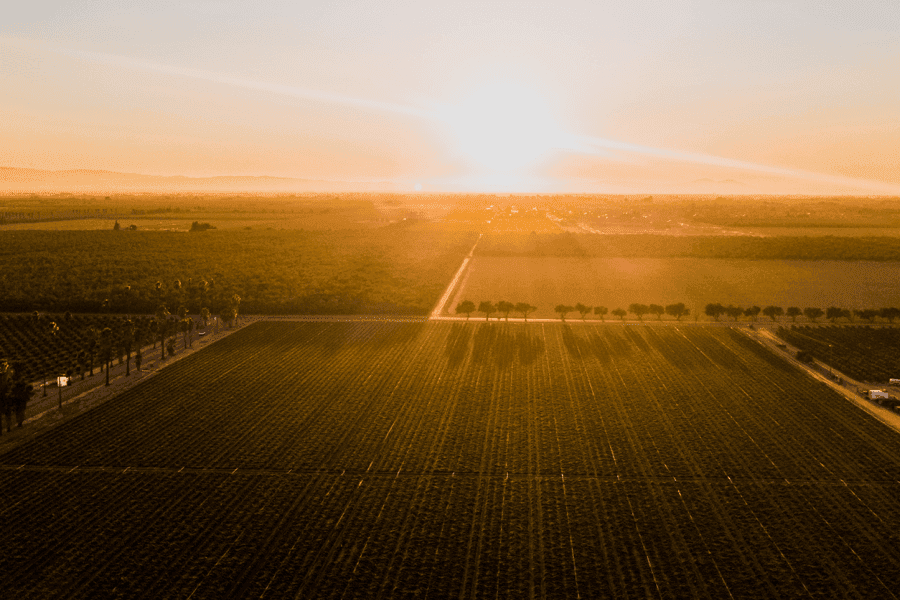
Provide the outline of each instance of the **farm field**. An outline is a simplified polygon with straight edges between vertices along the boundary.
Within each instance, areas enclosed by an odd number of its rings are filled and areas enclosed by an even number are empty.
[[[777,328],[777,335],[794,346],[810,353],[818,360],[835,368],[858,380],[886,384],[891,378],[900,378],[900,330],[892,328],[875,328],[867,326],[793,326]]]
[[[630,303],[655,303],[664,305],[683,301],[691,311],[690,321],[698,314],[703,320],[703,307],[709,303],[734,304],[740,306],[758,305],[875,308],[900,304],[900,262],[765,260],[661,258],[495,257],[476,255],[444,310],[446,315],[453,315],[459,302],[468,298],[478,304],[481,300],[527,302],[539,308],[531,316],[538,318],[556,318],[555,305],[580,303],[627,309]]]
[[[900,564],[900,435],[739,332],[725,327],[408,322],[388,321],[332,323],[258,322],[176,363],[134,389],[0,456],[0,513],[5,524],[0,556],[5,592],[14,597],[188,597],[443,598],[448,597],[547,598],[658,597],[674,598],[895,597]]]

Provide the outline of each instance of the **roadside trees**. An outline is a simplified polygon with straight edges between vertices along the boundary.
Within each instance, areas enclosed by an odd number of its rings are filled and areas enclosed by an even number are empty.
[[[515,305],[505,300],[502,300],[497,303],[496,307],[498,312],[503,314],[507,322],[508,320],[509,313],[515,309]]]
[[[130,366],[131,352],[135,337],[135,324],[129,319],[123,323],[121,334],[121,343],[125,352],[126,362],[126,376],[130,376]]]
[[[717,322],[722,314],[726,314],[726,309],[721,304],[717,303],[710,303],[706,305],[704,312],[708,316],[713,317]]]
[[[607,307],[601,306],[595,306],[594,309],[594,314],[600,317],[601,321],[605,321],[604,320],[605,315],[609,312]]]
[[[792,319],[792,322],[796,322],[796,318],[802,315],[803,311],[798,307],[788,307],[786,311],[786,315]]]
[[[762,314],[768,317],[771,321],[775,322],[779,316],[784,315],[784,310],[778,306],[771,305],[762,309]]]
[[[814,323],[825,314],[821,308],[815,307],[808,307],[803,309],[803,315],[807,317],[810,321]]]
[[[749,307],[743,311],[744,315],[749,317],[755,322],[758,316],[762,310],[760,307],[754,305],[754,306]]]
[[[661,316],[665,313],[665,308],[661,305],[654,304],[650,304],[648,308],[650,313],[656,315],[658,320],[661,320]]]
[[[592,308],[581,303],[577,303],[574,308],[578,312],[579,312],[583,321],[585,320],[587,314],[591,313]]]
[[[560,304],[555,307],[554,311],[559,314],[562,321],[564,322],[567,314],[574,311],[576,308],[568,305]]]
[[[858,310],[854,309],[853,314],[860,318],[867,320],[870,324],[874,322],[875,317],[879,316],[879,311],[872,309],[866,309]]]
[[[624,322],[627,311],[621,308],[617,308],[612,311],[613,315],[618,317]]]
[[[637,303],[633,303],[629,306],[628,311],[636,315],[641,322],[644,315],[649,314],[650,310],[649,306],[642,304]]]
[[[665,306],[665,311],[667,315],[674,316],[679,322],[682,316],[686,316],[690,314],[690,310],[686,307],[684,303],[678,303]]]
[[[878,311],[880,317],[893,323],[896,318],[900,317],[900,309],[891,307],[892,308],[882,308]]]
[[[113,332],[109,327],[105,327],[100,333],[101,343],[100,342],[101,352],[101,356],[105,365],[106,376],[105,385],[109,387],[110,383],[109,371],[113,353]]]
[[[476,307],[473,301],[468,300],[464,300],[458,304],[455,310],[456,314],[466,314],[468,321],[471,313],[476,311]]]
[[[725,308],[725,314],[731,317],[735,322],[740,316],[744,314],[744,310],[740,307],[730,305]]]
[[[493,303],[489,301],[481,301],[478,307],[478,312],[484,313],[486,321],[488,320],[491,314],[497,311],[497,307]]]
[[[525,302],[520,302],[515,305],[514,311],[519,313],[523,315],[524,320],[527,322],[527,317],[529,313],[534,311],[538,308]]]
[[[161,349],[161,360],[165,360],[165,354],[166,348],[165,339],[167,334],[168,324],[168,320],[171,315],[165,305],[159,305],[155,314],[156,324],[157,322],[156,331],[158,333]]]

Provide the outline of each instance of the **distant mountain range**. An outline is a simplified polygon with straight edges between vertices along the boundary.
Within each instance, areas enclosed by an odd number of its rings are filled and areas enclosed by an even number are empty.
[[[97,170],[67,170],[57,171],[21,168],[0,167],[0,193],[65,192],[82,193],[163,192],[321,192],[397,191],[396,183],[374,181],[350,182],[257,176],[228,176],[206,177],[160,176]]]

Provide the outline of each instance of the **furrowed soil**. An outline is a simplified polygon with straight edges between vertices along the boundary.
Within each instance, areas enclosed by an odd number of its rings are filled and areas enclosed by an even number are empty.
[[[450,301],[444,306],[444,315],[455,315],[455,308],[462,300],[493,301],[527,302],[539,308],[529,316],[540,318],[556,318],[554,307],[560,304],[584,303],[589,306],[606,306],[610,311],[637,303],[666,305],[682,301],[691,311],[690,321],[709,303],[734,304],[740,306],[831,306],[861,308],[877,308],[900,305],[900,263],[865,261],[744,260],[740,259],[537,257],[493,257],[476,255],[469,263],[468,270]]]
[[[895,597],[900,563],[900,435],[737,330],[723,327],[383,321],[373,322],[258,322],[161,370],[154,378],[0,456],[0,514],[4,523],[0,565],[9,597],[70,597],[529,598],[667,597],[676,598]]]

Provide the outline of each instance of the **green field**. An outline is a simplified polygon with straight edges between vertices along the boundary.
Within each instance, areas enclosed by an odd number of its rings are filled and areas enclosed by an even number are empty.
[[[890,597],[900,574],[900,435],[736,330],[722,327],[405,322],[310,323],[259,322],[176,363],[131,390],[0,456],[0,511],[5,525],[0,557],[5,592],[13,597],[47,596],[92,597],[521,598],[665,597],[678,598]]]
[[[900,262],[752,260],[665,258],[498,257],[477,256],[470,263],[469,270],[445,308],[445,314],[452,314],[460,301],[468,299],[478,304],[481,300],[527,302],[539,308],[532,317],[554,318],[558,316],[553,310],[556,305],[581,302],[587,305],[627,309],[631,303],[655,303],[663,305],[682,302],[692,311],[691,319],[709,303],[767,306],[878,308],[900,305]]]

